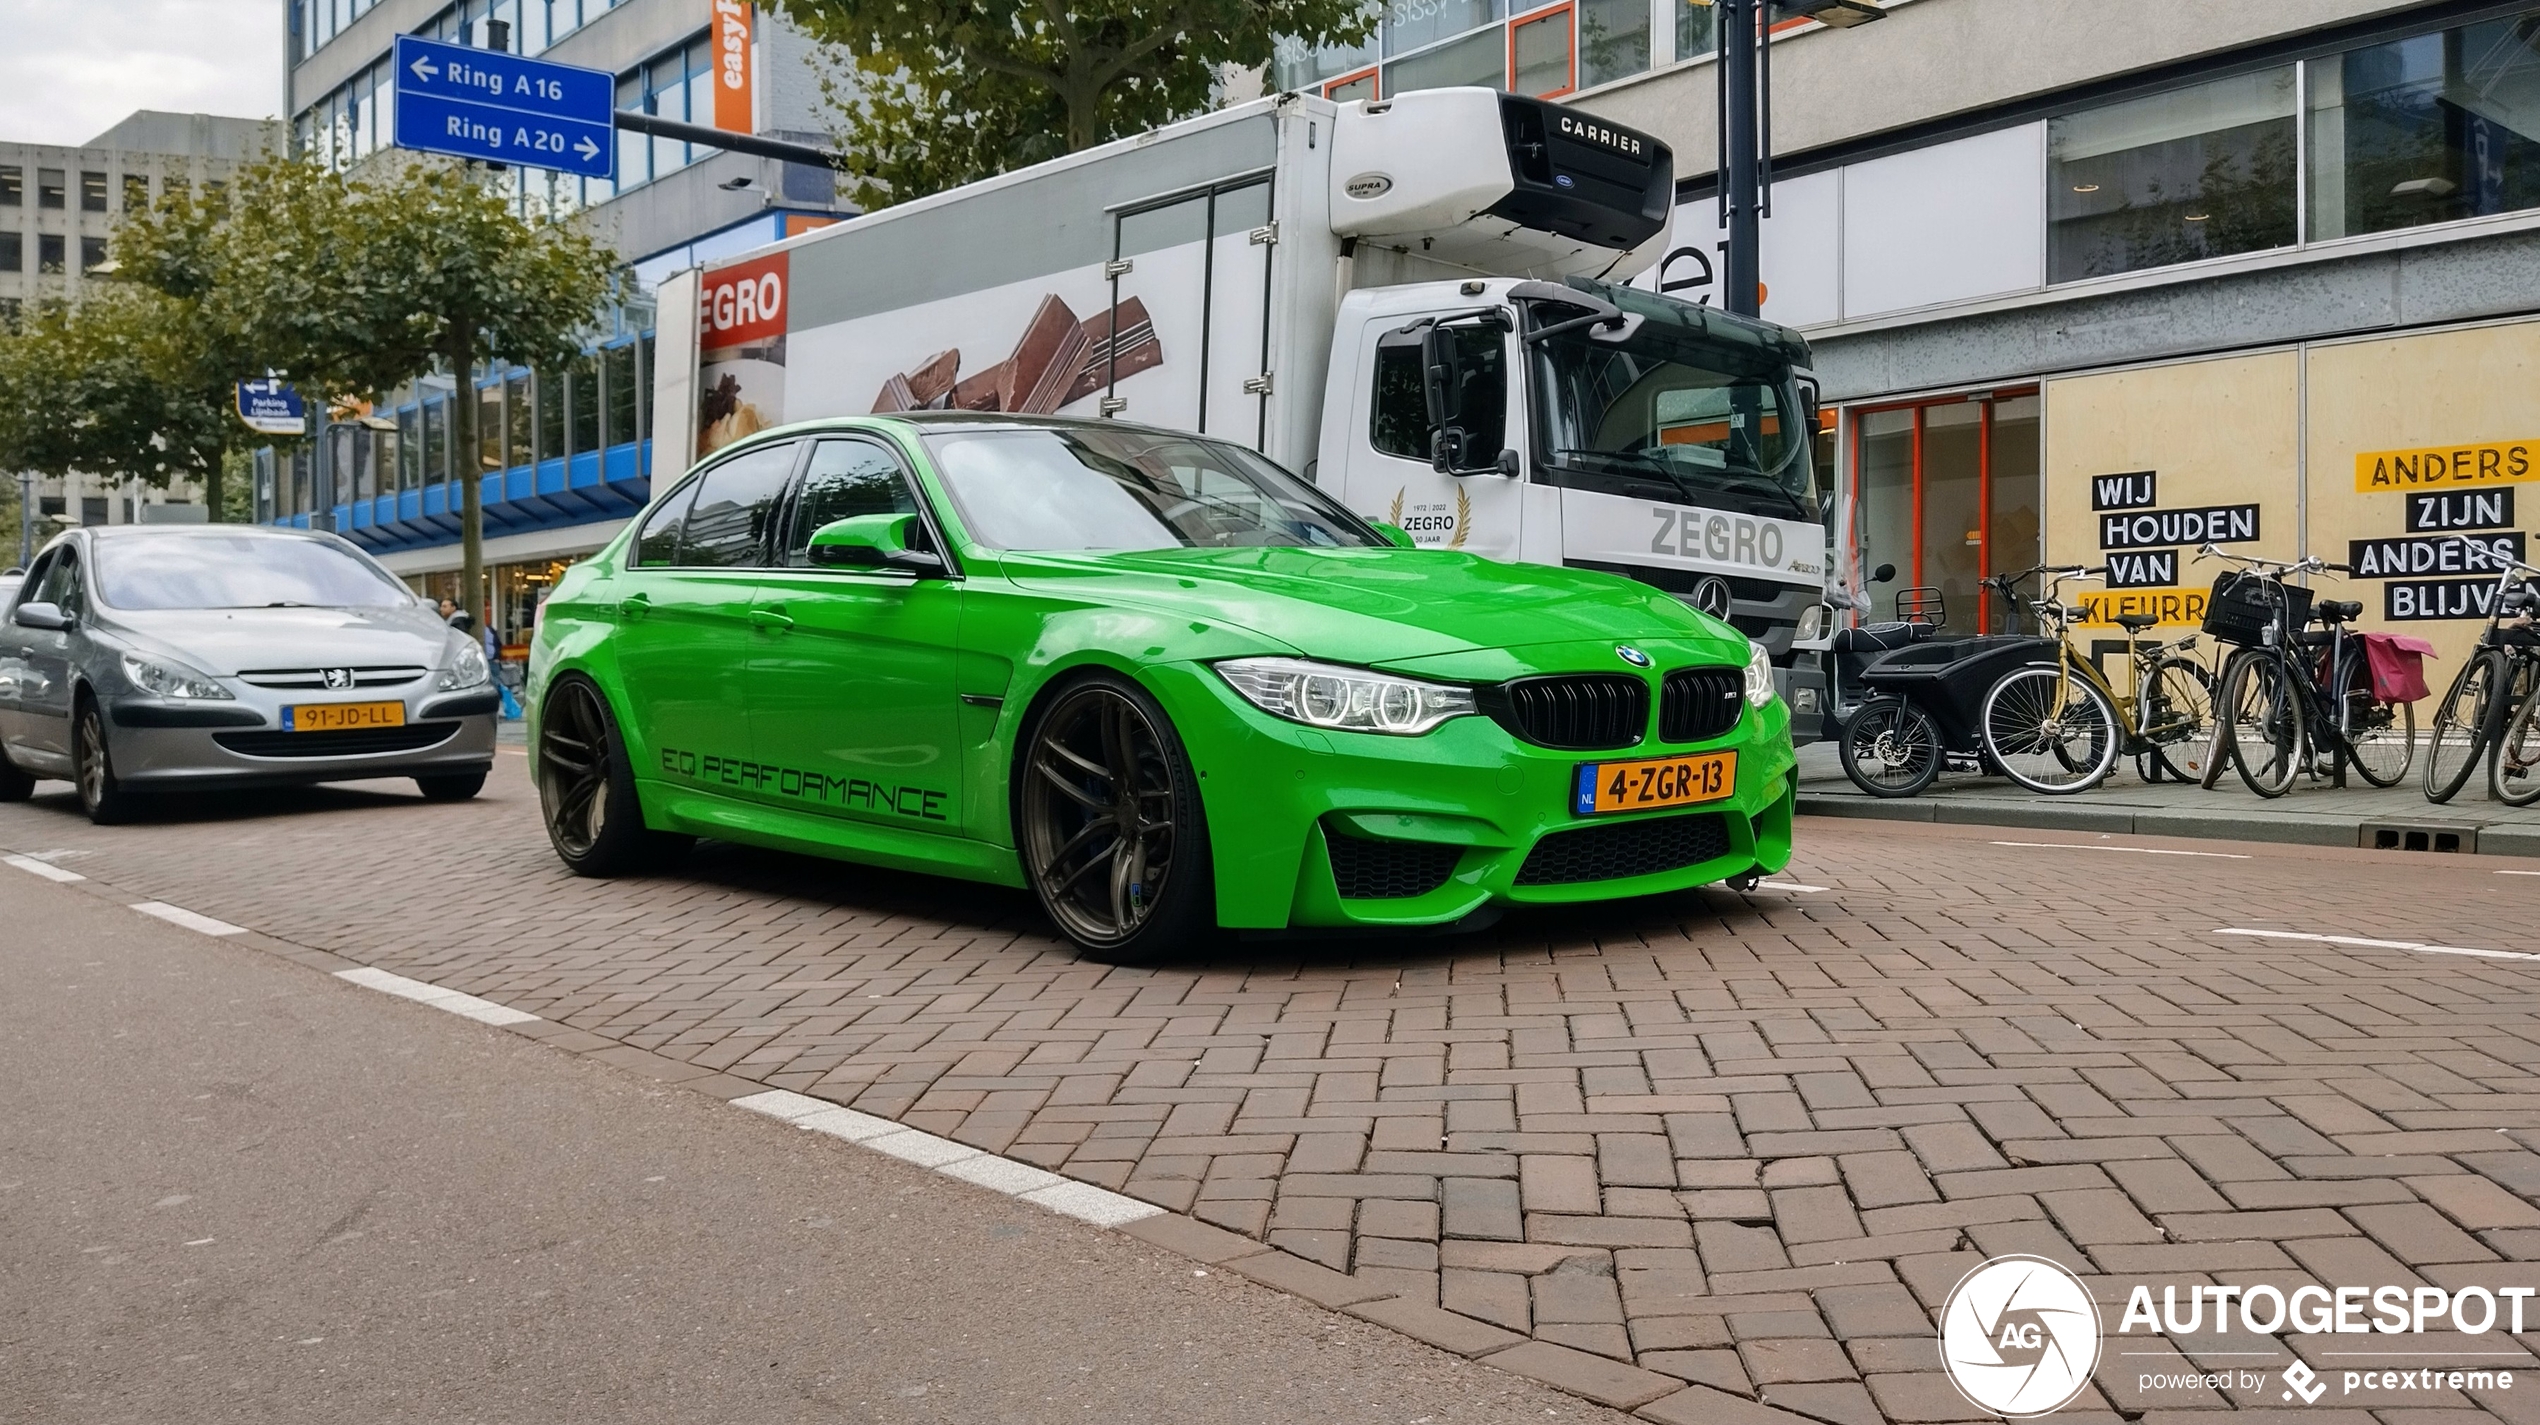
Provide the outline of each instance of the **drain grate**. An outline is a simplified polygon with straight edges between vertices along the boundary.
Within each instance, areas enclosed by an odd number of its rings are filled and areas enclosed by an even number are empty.
[[[2419,823],[2364,823],[2359,828],[2359,846],[2369,849],[2461,854],[2477,852],[2477,831],[2475,827]]]

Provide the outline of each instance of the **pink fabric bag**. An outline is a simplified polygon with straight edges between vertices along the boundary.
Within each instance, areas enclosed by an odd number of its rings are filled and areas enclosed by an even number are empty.
[[[2434,646],[2424,639],[2405,635],[2369,632],[2363,635],[2372,678],[2373,693],[2376,699],[2396,703],[2411,703],[2430,696],[2422,666],[2422,658],[2437,655]]]

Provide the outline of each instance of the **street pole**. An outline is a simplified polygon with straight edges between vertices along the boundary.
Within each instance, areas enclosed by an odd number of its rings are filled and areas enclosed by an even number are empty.
[[[335,490],[331,432],[334,424],[330,404],[321,398],[315,425],[317,439],[312,454],[314,496],[310,527],[315,530],[334,530]]]
[[[21,499],[21,521],[19,553],[16,563],[21,569],[31,564],[34,555],[36,510],[38,502],[36,474],[31,471],[21,471],[18,476]]]
[[[1758,18],[1770,0],[1714,0],[1719,29],[1722,134],[1721,197],[1727,240],[1722,300],[1727,311],[1744,316],[1757,316],[1760,308],[1760,238],[1762,166],[1770,161],[1762,155],[1761,108],[1758,78],[1759,48],[1767,39]]]

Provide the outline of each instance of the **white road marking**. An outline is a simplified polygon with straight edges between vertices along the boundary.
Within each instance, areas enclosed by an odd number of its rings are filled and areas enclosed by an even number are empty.
[[[731,1100],[732,1105],[853,1142],[962,1180],[1098,1226],[1115,1227],[1164,1212],[1153,1204],[1053,1174],[1028,1164],[983,1151],[805,1095],[783,1090],[772,1090]]]
[[[21,870],[55,882],[76,882],[86,880],[84,876],[30,856],[12,854],[0,857],[0,861]]]
[[[2074,849],[2142,854],[2229,859],[2252,859],[2251,855],[2240,853],[2220,853],[2205,851],[2075,843],[2038,843],[2018,841],[1997,840],[1989,843],[1993,846],[2035,849]]]
[[[1802,893],[1818,893],[1828,891],[1829,887],[1785,881],[1760,881],[1757,888]]]
[[[245,933],[245,929],[184,908],[156,901],[133,904],[131,909],[208,936],[220,937]]]
[[[428,1005],[489,1025],[504,1026],[538,1021],[541,1017],[468,995],[370,967],[335,972],[336,978]]]
[[[2492,959],[2540,961],[2540,954],[2527,953],[2336,935],[2242,928],[2222,928],[2210,933],[2221,935],[2283,939],[2366,948],[2398,950],[2419,953],[2453,955]]]
[[[2514,876],[2540,876],[2540,870],[2496,870],[2494,874]]]

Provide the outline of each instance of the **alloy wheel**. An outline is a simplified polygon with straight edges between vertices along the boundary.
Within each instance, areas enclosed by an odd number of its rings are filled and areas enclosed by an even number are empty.
[[[1041,721],[1027,755],[1021,807],[1027,863],[1045,906],[1072,938],[1091,946],[1113,945],[1134,936],[1160,904],[1174,865],[1176,790],[1163,739],[1141,706],[1115,688],[1095,683],[1066,693]]]
[[[577,680],[560,683],[549,700],[541,730],[539,766],[543,809],[551,835],[569,857],[589,855],[607,828],[611,775],[604,715],[590,686]]]

